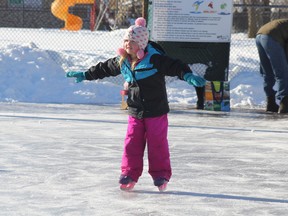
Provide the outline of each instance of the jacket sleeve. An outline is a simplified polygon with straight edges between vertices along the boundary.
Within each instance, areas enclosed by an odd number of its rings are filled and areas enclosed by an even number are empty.
[[[179,79],[184,80],[184,74],[188,73],[192,73],[192,72],[188,65],[184,63],[180,60],[178,59],[174,59],[170,57],[156,54],[151,57],[151,62],[158,70],[158,71],[166,76],[178,76]]]
[[[101,62],[94,66],[93,66],[90,68],[85,72],[85,76],[86,80],[91,80],[102,79],[106,77],[115,76],[119,75],[121,72],[120,73],[120,68],[117,57],[106,60],[105,62]]]

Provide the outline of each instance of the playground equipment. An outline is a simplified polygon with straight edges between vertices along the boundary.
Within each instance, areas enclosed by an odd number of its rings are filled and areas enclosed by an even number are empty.
[[[90,18],[90,29],[91,31],[98,30],[99,27],[109,7],[108,6],[108,2],[101,0],[97,1],[99,3],[97,4],[96,4],[96,0],[56,0],[52,3],[51,7],[51,11],[54,16],[64,21],[66,25],[61,29],[64,30],[77,31],[81,29],[83,24],[81,17],[74,15],[69,13],[69,7],[73,7],[77,4],[87,4],[91,5]],[[98,11],[97,17],[96,14],[96,6],[99,10]]]
[[[52,3],[51,7],[51,11],[54,16],[64,21],[65,23],[64,29],[63,27],[62,30],[66,30],[77,31],[81,29],[83,24],[83,22],[81,18],[72,14],[69,13],[69,7],[71,7],[75,5],[76,4],[89,4],[94,5],[95,1],[96,0],[56,0]]]

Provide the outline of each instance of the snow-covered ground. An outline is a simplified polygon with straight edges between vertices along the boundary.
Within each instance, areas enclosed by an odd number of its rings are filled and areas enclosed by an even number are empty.
[[[114,104],[118,104],[121,99],[119,92],[122,88],[122,84],[121,77],[117,77],[118,82],[100,81],[84,82],[80,84],[76,84],[73,79],[69,79],[65,78],[65,72],[70,70],[85,71],[100,61],[104,61],[108,58],[115,56],[116,50],[121,46],[124,30],[118,30],[107,32],[82,30],[77,32],[62,31],[57,29],[22,29],[0,28],[0,102],[19,102],[42,103],[62,103],[101,104],[105,103]],[[241,34],[233,34],[231,43],[230,66],[231,70],[237,68],[237,73],[231,72],[231,108],[263,108],[265,105],[265,97],[262,86],[262,79],[258,72],[259,64],[257,52],[254,39],[245,39],[245,35]],[[197,99],[194,88],[190,86],[185,82],[177,80],[167,84],[168,97],[171,104],[188,105],[194,105]],[[255,61],[255,64],[248,64]]]
[[[111,32],[91,32],[87,31],[71,32],[43,29],[18,29],[0,28],[0,155],[0,216],[29,216],[63,215],[68,216],[90,215],[113,216],[173,216],[177,215],[209,216],[213,215],[230,216],[234,215],[253,216],[287,215],[288,209],[288,148],[287,144],[288,130],[286,115],[264,114],[265,98],[262,88],[262,79],[258,73],[249,71],[244,66],[246,57],[256,63],[249,67],[258,68],[258,59],[254,39],[245,39],[238,34],[232,35],[232,47],[234,54],[230,56],[230,65],[232,69],[238,66],[238,73],[231,78],[231,112],[198,111],[190,108],[195,106],[196,97],[194,88],[182,81],[175,81],[167,84],[168,96],[172,109],[169,115],[169,140],[173,173],[167,192],[159,194],[147,172],[147,158],[145,154],[145,168],[143,174],[133,192],[123,192],[119,190],[118,182],[123,142],[127,125],[127,113],[119,108],[121,98],[119,92],[122,88],[120,82],[100,81],[86,82],[75,84],[73,79],[65,79],[65,70],[85,70],[89,67],[114,55],[116,49],[120,46],[123,30],[118,30]],[[244,41],[249,43],[251,52],[241,52],[239,45]]]

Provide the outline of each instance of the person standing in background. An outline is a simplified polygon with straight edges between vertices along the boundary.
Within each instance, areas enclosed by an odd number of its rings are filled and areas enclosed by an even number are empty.
[[[277,19],[263,25],[258,31],[256,37],[256,44],[260,60],[260,72],[264,79],[264,91],[266,95],[267,99],[266,111],[269,112],[288,113],[288,19]],[[277,98],[280,102],[280,107],[276,102]],[[276,83],[275,89],[273,88]]]

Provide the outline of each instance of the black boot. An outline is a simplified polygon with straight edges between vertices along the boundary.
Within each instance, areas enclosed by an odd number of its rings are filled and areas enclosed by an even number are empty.
[[[196,109],[200,109],[203,110],[204,108],[204,101],[205,91],[205,87],[195,87],[196,92],[198,100],[197,99]]]
[[[286,96],[281,100],[280,105],[278,112],[278,113],[282,113],[280,114],[284,113],[288,113],[288,96]]]
[[[268,96],[266,100],[267,100],[266,111],[267,112],[278,112],[279,107],[276,103],[275,100],[275,96]]]

